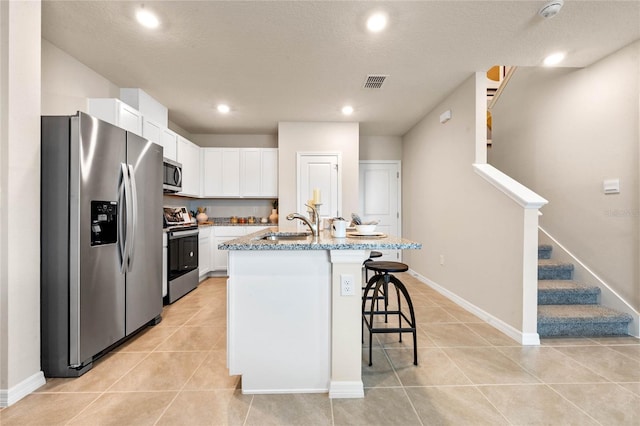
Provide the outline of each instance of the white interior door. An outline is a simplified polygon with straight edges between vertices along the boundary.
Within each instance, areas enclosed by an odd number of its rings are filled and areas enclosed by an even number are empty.
[[[306,213],[307,209],[305,205],[307,201],[313,198],[313,189],[319,189],[321,194],[321,205],[319,211],[321,218],[328,217],[335,217],[340,215],[341,206],[341,202],[339,194],[340,190],[340,153],[298,153],[298,180],[297,211],[301,213]]]
[[[379,220],[376,231],[383,232],[389,235],[401,236],[401,205],[400,198],[401,194],[400,183],[400,161],[361,161],[359,169],[359,193],[360,215],[363,221]],[[397,261],[401,260],[401,250],[384,250],[383,257],[374,260],[384,260]]]

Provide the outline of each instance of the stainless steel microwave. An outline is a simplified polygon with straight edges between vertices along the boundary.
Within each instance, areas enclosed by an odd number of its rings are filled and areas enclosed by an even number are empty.
[[[179,163],[165,158],[163,161],[163,189],[165,193],[174,193],[182,191],[182,165]]]

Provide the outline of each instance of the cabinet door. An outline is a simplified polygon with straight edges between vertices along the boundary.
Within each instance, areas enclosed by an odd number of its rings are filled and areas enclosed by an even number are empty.
[[[261,164],[261,196],[268,197],[278,197],[278,149],[262,149]]]
[[[161,137],[162,131],[162,127],[152,121],[145,118],[142,124],[142,137],[157,144],[162,145]]]
[[[199,275],[201,279],[210,271],[211,267],[211,227],[204,227],[199,230],[199,236],[198,240],[199,244],[199,254],[198,258],[199,266]]]
[[[142,118],[139,112],[134,108],[130,106],[123,102],[118,102],[119,113],[118,122],[118,126],[122,128],[138,135],[142,137]]]
[[[223,157],[221,148],[203,148],[202,152],[203,158],[203,195],[206,197],[215,197],[223,195],[223,175],[222,171]]]
[[[261,187],[262,165],[262,150],[257,148],[245,148],[240,150],[241,164],[240,170],[241,196],[259,196],[262,194]]]
[[[185,195],[199,197],[200,195],[200,148],[186,139],[178,135],[178,145],[177,154],[178,160],[182,165],[183,178],[181,195]]]
[[[161,134],[161,143],[164,148],[164,157],[172,160],[177,161],[177,134],[169,129],[163,128]]]
[[[222,173],[222,196],[235,197],[240,196],[240,150],[236,148],[222,148],[222,163],[221,167]]]
[[[240,226],[214,226],[212,230],[213,245],[212,250],[211,270],[216,271],[227,270],[228,250],[219,250],[218,245],[227,241],[246,235],[248,227]]]

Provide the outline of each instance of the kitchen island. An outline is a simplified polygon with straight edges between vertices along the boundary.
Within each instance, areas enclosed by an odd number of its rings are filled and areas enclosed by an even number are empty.
[[[281,233],[274,227],[220,244],[218,249],[229,250],[227,296],[227,364],[231,375],[242,375],[242,393],[329,393],[330,398],[358,398],[364,396],[361,374],[361,306],[362,264],[372,250],[401,249],[420,249],[422,244],[395,237],[373,238],[332,238],[328,231],[321,232],[319,237]]]

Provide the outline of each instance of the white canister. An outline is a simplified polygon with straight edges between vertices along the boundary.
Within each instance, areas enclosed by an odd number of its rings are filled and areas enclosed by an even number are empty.
[[[331,235],[336,238],[342,238],[346,237],[346,229],[349,222],[342,220],[333,220],[331,226]]]

